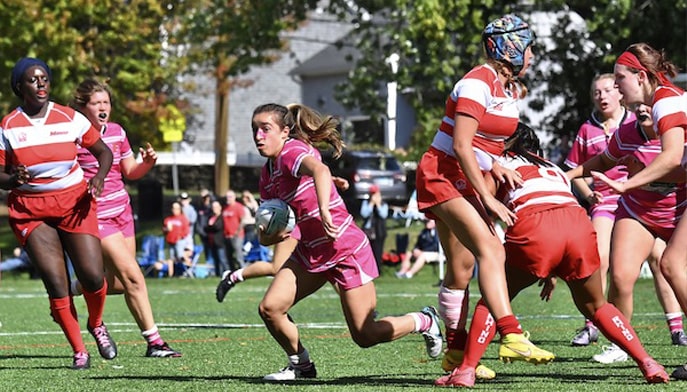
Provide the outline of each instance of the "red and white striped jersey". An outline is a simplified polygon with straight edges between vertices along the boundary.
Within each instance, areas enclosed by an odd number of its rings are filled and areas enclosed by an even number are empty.
[[[499,165],[518,172],[522,175],[523,184],[515,189],[500,188],[497,196],[519,217],[545,210],[565,206],[579,206],[579,203],[571,191],[570,182],[564,172],[558,167],[554,165],[550,167],[536,165],[519,156],[498,157]]]
[[[50,101],[45,117],[39,118],[31,118],[24,113],[20,107],[4,117],[1,122],[2,134],[0,138],[0,164],[9,168],[19,165],[26,165],[31,178],[29,182],[12,190],[21,193],[41,193],[58,192],[78,184],[84,181],[83,171],[77,162],[77,145],[88,147],[96,143],[100,135],[87,118],[73,109]]]
[[[509,90],[506,90],[498,78],[497,72],[488,63],[474,68],[459,81],[455,85],[446,101],[445,113],[438,132],[450,137],[435,138],[432,146],[448,154],[453,156],[452,141],[456,113],[465,114],[477,120],[479,124],[476,134],[473,140],[473,146],[494,155],[500,155],[503,150],[505,140],[515,132],[519,118],[519,111],[516,99]]]
[[[674,86],[659,86],[654,94],[652,109],[652,115],[654,122],[654,128],[660,136],[667,130],[677,127],[680,127],[684,129],[687,141],[687,94],[682,90]]]

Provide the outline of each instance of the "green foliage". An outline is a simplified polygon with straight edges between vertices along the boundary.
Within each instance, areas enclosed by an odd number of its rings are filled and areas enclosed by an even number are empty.
[[[612,63],[625,47],[634,42],[645,41],[658,48],[664,48],[672,62],[686,65],[686,2],[665,0],[645,2],[608,0],[590,1],[535,0],[530,2],[453,0],[381,0],[356,2],[360,7],[353,18],[359,25],[349,39],[360,49],[361,55],[347,81],[339,87],[337,99],[349,108],[357,107],[374,118],[383,118],[386,112],[383,85],[390,80],[398,81],[399,89],[415,110],[419,123],[412,138],[409,155],[418,158],[427,147],[442,115],[445,99],[452,86],[472,67],[484,60],[480,34],[483,27],[494,18],[512,11],[526,18],[533,12],[549,12],[544,20],[550,22],[552,29],[550,36],[539,36],[539,42],[535,48],[535,63],[552,64],[535,73],[531,70],[524,81],[532,91],[546,85],[543,97],[534,101],[523,111],[524,121],[538,112],[546,112],[555,97],[563,97],[564,107],[543,120],[542,130],[552,132],[556,138],[564,134],[573,136],[592,108],[588,85],[595,74],[612,71]],[[384,59],[396,52],[401,58],[398,74],[394,75]],[[348,3],[344,0],[331,2],[343,18],[351,15],[342,11]],[[579,20],[571,17],[570,11],[578,13],[583,18],[581,28],[573,28]],[[554,40],[555,49],[544,45],[546,39]],[[368,11],[373,17],[363,17]]]
[[[152,0],[114,1],[77,0],[71,1],[39,1],[11,0],[0,3],[0,50],[5,61],[0,62],[0,74],[5,75],[5,88],[0,89],[0,112],[6,113],[19,103],[10,90],[8,84],[12,67],[19,58],[26,56],[38,57],[46,61],[53,71],[52,99],[63,104],[68,104],[78,83],[85,78],[92,76],[105,80],[109,79],[113,92],[114,112],[113,119],[132,131],[132,143],[136,146],[141,138],[155,143],[160,140],[152,120],[153,112],[136,112],[128,109],[130,102],[139,99],[147,100],[166,91],[175,72],[174,68],[161,65],[165,54],[159,30],[166,15],[160,3]]]
[[[684,0],[676,1],[653,1],[647,2],[606,0],[593,2],[585,1],[570,1],[566,2],[570,10],[576,12],[584,18],[584,32],[571,28],[571,20],[567,14],[560,12],[561,8],[541,0],[537,2],[543,10],[558,10],[557,19],[553,25],[552,37],[556,44],[556,49],[537,53],[536,62],[555,63],[561,67],[550,67],[534,76],[531,85],[547,84],[547,97],[535,103],[534,110],[543,110],[552,96],[562,96],[564,103],[563,109],[545,118],[544,129],[552,132],[556,138],[566,135],[574,137],[580,125],[589,115],[593,107],[589,91],[592,78],[597,74],[613,72],[613,63],[626,47],[635,42],[646,42],[658,49],[664,49],[669,59],[682,69],[687,62],[687,50],[684,39],[687,34],[685,19],[687,15],[687,4]]]

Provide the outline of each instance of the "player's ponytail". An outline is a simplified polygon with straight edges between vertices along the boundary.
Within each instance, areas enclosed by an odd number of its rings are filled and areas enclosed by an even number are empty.
[[[541,148],[539,139],[535,132],[532,128],[521,122],[519,122],[515,133],[505,141],[504,155],[517,155],[538,166],[552,167],[556,165],[542,158],[543,152]]]

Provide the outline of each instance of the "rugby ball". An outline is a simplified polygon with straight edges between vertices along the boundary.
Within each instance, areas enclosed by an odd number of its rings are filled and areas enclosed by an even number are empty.
[[[295,227],[296,221],[295,213],[287,203],[280,199],[270,199],[261,202],[256,212],[256,225],[263,228],[263,232],[268,235],[284,232],[290,232]]]

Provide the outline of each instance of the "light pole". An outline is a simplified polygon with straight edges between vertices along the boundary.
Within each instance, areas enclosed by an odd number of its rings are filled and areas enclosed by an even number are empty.
[[[398,84],[395,79],[396,74],[397,75],[400,56],[396,53],[392,53],[389,57],[386,58],[385,62],[390,65],[394,79],[387,83],[387,123],[385,137],[386,148],[392,151],[396,149],[397,113],[397,90]]]

